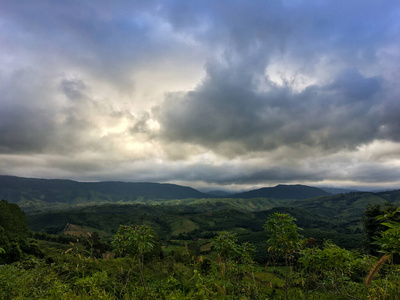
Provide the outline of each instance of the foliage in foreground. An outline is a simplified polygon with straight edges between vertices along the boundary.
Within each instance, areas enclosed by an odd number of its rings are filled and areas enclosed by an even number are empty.
[[[378,257],[344,249],[328,241],[319,247],[312,238],[303,239],[300,235],[295,219],[288,214],[276,213],[270,215],[265,224],[266,232],[265,237],[272,260],[264,268],[253,262],[254,248],[250,243],[240,243],[235,233],[224,231],[211,240],[214,248],[210,254],[202,256],[198,255],[188,247],[167,251],[162,250],[156,234],[150,227],[144,225],[130,226],[121,226],[113,239],[113,252],[119,256],[115,258],[99,258],[96,247],[104,247],[98,240],[99,236],[89,238],[84,242],[71,243],[69,249],[60,250],[42,246],[41,252],[23,255],[19,261],[9,264],[0,265],[0,299],[263,299],[400,299],[400,268],[393,258],[399,254],[400,223],[393,221],[400,211],[397,209],[381,216],[385,230],[375,239],[378,247],[383,254],[382,260]],[[1,245],[0,257],[7,255],[8,248]],[[27,245],[34,241],[25,238]],[[38,253],[44,253],[43,259]]]

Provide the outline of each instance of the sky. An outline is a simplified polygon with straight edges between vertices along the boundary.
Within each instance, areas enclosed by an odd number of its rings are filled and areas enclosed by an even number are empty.
[[[201,189],[243,190],[282,184],[298,184],[365,189],[400,188],[400,2],[396,0],[363,0],[341,1],[308,0],[178,1],[24,1],[2,0],[0,7],[0,174],[40,178],[59,178],[83,181],[121,180],[177,183]]]

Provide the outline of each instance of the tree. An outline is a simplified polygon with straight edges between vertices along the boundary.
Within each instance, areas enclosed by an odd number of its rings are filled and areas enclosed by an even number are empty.
[[[396,211],[397,207],[394,203],[386,202],[383,208],[383,210],[379,204],[368,204],[368,205],[364,213],[362,220],[363,225],[366,236],[365,247],[368,253],[375,256],[379,254],[380,248],[375,242],[375,238],[381,236],[379,235],[387,229],[382,223],[391,220],[396,221],[400,221],[398,216],[392,215],[393,212]],[[379,216],[384,216],[384,220],[383,218],[378,219]]]
[[[89,234],[89,236],[84,242],[87,251],[89,251],[91,257],[101,258],[103,253],[107,250],[107,245],[101,241],[100,235],[96,232],[91,233],[93,234]]]
[[[376,273],[379,269],[386,261],[393,260],[394,256],[400,254],[400,222],[396,221],[393,221],[393,219],[397,219],[400,215],[400,206],[395,211],[376,217],[377,220],[382,222],[381,225],[389,228],[381,233],[381,236],[375,237],[375,244],[380,246],[381,250],[378,252],[385,253],[381,258],[371,270],[366,280],[366,284],[369,285]]]
[[[29,236],[28,222],[25,213],[20,209],[18,205],[10,203],[5,200],[0,200],[0,225],[4,230],[5,233],[9,239],[13,239],[17,237],[24,237],[24,238]]]
[[[5,200],[0,200],[0,243],[2,251],[0,249],[0,253],[5,252],[0,257],[0,263],[9,263],[17,261],[22,258],[22,248],[29,249],[29,243],[27,243],[26,239],[29,235],[28,223],[24,212],[15,204],[9,203]]]
[[[154,248],[155,234],[151,228],[145,225],[139,225],[134,227],[121,225],[113,239],[112,244],[117,254],[122,255],[127,254],[136,259],[138,264],[140,276],[141,283],[144,289],[145,299],[147,299],[147,291],[146,286],[143,275],[144,269],[144,255],[150,252]]]
[[[351,251],[341,248],[329,241],[325,241],[322,249],[315,247],[306,248],[301,250],[301,255],[298,262],[304,267],[303,271],[307,273],[306,299],[308,299],[308,294],[310,286],[315,292],[319,291],[327,295],[331,293],[335,294],[342,299],[359,299],[353,296],[357,293],[354,282],[358,282],[362,283],[365,273],[371,265],[371,260],[369,256],[363,255],[355,251]]]
[[[380,237],[375,237],[376,242],[374,243],[381,247],[381,252],[387,254],[394,255],[400,253],[400,222],[393,220],[400,216],[400,206],[395,211],[386,214],[382,216],[378,216],[376,220],[383,221],[381,225],[385,226],[387,230],[383,231]]]
[[[243,284],[242,281],[245,275],[250,276],[255,282],[254,275],[252,268],[254,249],[253,245],[247,242],[239,244],[235,233],[224,231],[214,238],[214,250],[218,255],[219,259],[220,275],[232,285],[233,283],[234,290],[234,294],[238,295],[243,292],[258,297],[258,291],[255,284],[253,286],[250,284]],[[223,294],[227,293],[224,285],[223,290]]]
[[[231,233],[226,231],[224,231],[214,238],[214,249],[223,261],[225,265],[234,263],[239,264],[239,263],[252,264],[253,262],[254,246],[247,242],[239,244],[235,233]]]
[[[223,261],[226,266],[228,262],[229,262],[233,256],[236,256],[238,250],[237,239],[236,234],[225,231],[224,231],[214,238],[214,249]]]
[[[286,268],[285,279],[285,293],[286,299],[288,299],[289,279],[289,269],[291,266],[291,262],[294,257],[294,253],[299,249],[299,245],[300,237],[298,233],[300,229],[295,223],[296,219],[292,217],[288,214],[278,213],[274,213],[269,217],[264,226],[267,231],[269,236],[268,243],[269,246],[268,251],[273,253],[279,258],[284,259]]]
[[[300,229],[295,223],[296,219],[292,217],[288,214],[278,213],[274,213],[268,219],[264,226],[267,231],[269,236],[268,243],[269,246],[268,251],[274,252],[277,256],[285,259],[285,262],[290,258],[291,254],[295,252],[298,248],[298,243],[300,239],[300,235],[297,233]]]

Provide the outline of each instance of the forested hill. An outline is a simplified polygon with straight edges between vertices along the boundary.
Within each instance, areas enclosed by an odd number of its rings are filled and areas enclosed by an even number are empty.
[[[0,199],[4,199],[12,203],[17,204],[26,211],[61,209],[72,206],[93,205],[113,203],[160,204],[161,201],[164,205],[182,204],[223,205],[227,205],[246,210],[250,208],[262,210],[266,207],[288,205],[288,200],[292,206],[309,204],[320,206],[319,202],[336,207],[346,199],[345,203],[352,201],[347,198],[355,198],[356,193],[344,194],[335,196],[319,188],[301,185],[279,185],[275,187],[263,188],[224,197],[203,193],[193,188],[178,185],[144,182],[79,182],[70,180],[40,179],[26,178],[0,175]],[[384,192],[373,194],[375,198],[384,199],[394,202],[400,199],[399,193],[391,192]]]
[[[154,199],[177,199],[200,198],[205,198],[216,197],[208,195],[189,187],[171,184],[167,184],[143,182],[78,182],[70,180],[41,179],[25,178],[10,176],[0,176],[0,199],[5,199],[10,202],[16,203],[23,206],[29,203],[41,202],[50,203],[65,203],[69,204],[76,203],[132,201],[136,200],[140,197]]]
[[[247,199],[254,198],[263,198],[286,199],[306,199],[318,197],[323,196],[328,196],[333,195],[319,188],[302,185],[278,185],[274,187],[263,188],[246,192],[240,193],[230,196],[232,198],[243,198]]]

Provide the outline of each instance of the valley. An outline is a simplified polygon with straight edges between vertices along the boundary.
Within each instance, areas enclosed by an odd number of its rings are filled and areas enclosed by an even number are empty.
[[[314,249],[328,249],[333,246],[349,253],[368,253],[372,247],[365,227],[372,219],[365,212],[381,214],[383,208],[400,204],[400,190],[375,193],[367,192],[355,192],[332,194],[314,187],[298,185],[283,185],[222,197],[218,197],[202,193],[190,188],[181,186],[149,183],[134,184],[117,182],[83,183],[68,181],[43,180],[0,176],[0,197],[11,196],[10,205],[18,204],[25,212],[26,223],[31,233],[29,243],[31,248],[24,249],[21,244],[21,259],[30,252],[50,263],[62,264],[77,263],[89,273],[90,261],[95,257],[101,267],[97,272],[104,272],[115,279],[117,275],[107,269],[106,264],[122,266],[130,261],[128,257],[115,258],[115,238],[121,234],[121,228],[147,228],[153,232],[154,239],[151,254],[148,258],[150,263],[146,269],[147,274],[155,274],[153,269],[158,263],[165,269],[169,261],[173,261],[174,279],[191,286],[183,274],[178,272],[194,274],[202,268],[208,268],[203,261],[217,269],[232,262],[218,263],[219,240],[228,238],[230,245],[242,254],[235,258],[238,270],[229,275],[234,276],[241,269],[245,270],[242,260],[246,254],[240,245],[250,245],[254,280],[260,282],[251,288],[265,294],[281,293],[289,286],[282,281],[285,276],[285,265],[271,252],[270,236],[265,227],[266,221],[278,215],[292,217],[298,227],[299,240],[312,241]],[[293,259],[293,263],[296,268],[308,249],[305,243]],[[90,278],[75,271],[69,275],[77,279]],[[220,273],[219,283],[233,280]],[[292,283],[290,288],[293,294],[299,287]],[[11,253],[14,246],[7,246],[4,251]],[[90,288],[88,297],[98,297]],[[130,293],[143,293],[132,287]],[[104,292],[114,294],[105,287]],[[208,273],[202,273],[205,281]],[[71,287],[72,294],[77,292]],[[79,295],[87,292],[80,290]],[[188,192],[191,197],[185,199]],[[13,241],[12,235],[7,239]],[[185,299],[190,293],[186,292]],[[74,262],[78,258],[81,262]]]

